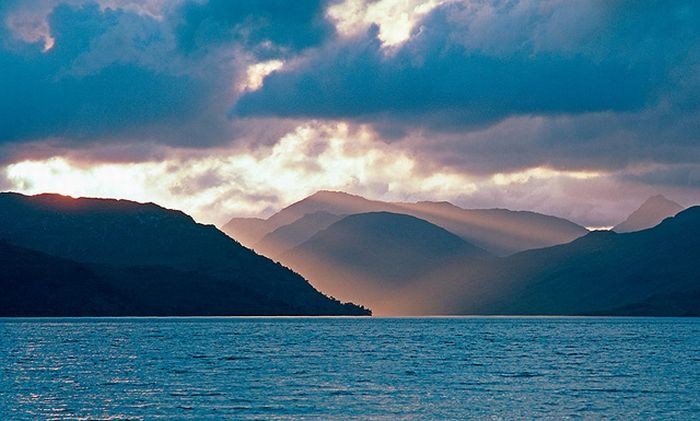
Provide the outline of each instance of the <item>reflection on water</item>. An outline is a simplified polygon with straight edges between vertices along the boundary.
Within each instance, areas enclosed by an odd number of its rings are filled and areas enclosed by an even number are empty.
[[[522,418],[547,417],[692,419],[700,412],[700,319],[516,318],[435,318],[413,319],[327,318],[195,318],[145,319],[66,319],[0,320],[0,419],[146,419],[295,418],[429,418],[450,419],[470,417]]]

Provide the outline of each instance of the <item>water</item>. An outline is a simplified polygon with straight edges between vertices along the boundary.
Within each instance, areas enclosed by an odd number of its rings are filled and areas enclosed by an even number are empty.
[[[427,318],[423,319],[335,318],[220,318],[128,319],[0,319],[0,419],[268,419],[273,418],[338,419],[361,418],[397,419],[534,418],[700,419],[700,319],[528,318]]]

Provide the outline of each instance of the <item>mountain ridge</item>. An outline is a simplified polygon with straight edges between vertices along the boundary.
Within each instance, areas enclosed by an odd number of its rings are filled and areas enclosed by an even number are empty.
[[[316,290],[301,276],[274,262],[249,250],[211,225],[198,224],[189,216],[180,211],[169,210],[156,205],[123,200],[84,198],[75,199],[63,196],[50,194],[27,196],[16,193],[0,193],[0,239],[16,246],[89,265],[121,268],[144,267],[166,267],[174,278],[184,280],[182,273],[196,274],[192,282],[201,281],[203,286],[223,282],[220,289],[228,286],[250,296],[252,302],[261,296],[273,309],[276,303],[286,303],[278,307],[282,314],[361,314],[365,310],[331,300]]]
[[[264,236],[260,241],[255,244],[254,249],[264,255],[273,258],[277,258],[283,253],[308,240],[315,234],[342,219],[345,215],[337,215],[323,211],[309,213],[289,224],[283,225]]]
[[[665,220],[656,227],[629,233],[617,233],[609,231],[595,231],[570,243],[543,249],[525,251],[500,260],[497,266],[482,268],[480,275],[462,278],[460,285],[465,290],[472,290],[489,285],[488,294],[476,298],[463,295],[449,312],[463,314],[595,315],[621,314],[620,309],[642,308],[640,304],[660,294],[683,294],[700,288],[700,270],[695,263],[700,257],[700,207],[693,207]],[[671,302],[662,311],[657,308],[654,314],[675,315],[700,314],[700,302],[689,302],[694,308],[674,308]]]
[[[509,255],[527,249],[544,247],[568,242],[588,232],[585,228],[563,218],[541,214],[529,211],[513,211],[505,209],[463,209],[448,202],[384,202],[346,193],[322,190],[311,195],[286,207],[266,220],[256,220],[253,224],[256,230],[270,232],[282,226],[292,223],[307,214],[322,211],[339,215],[382,211],[405,214],[425,220],[459,235],[468,242],[472,243],[496,255]],[[252,243],[246,244],[254,249],[263,237],[250,239],[249,233],[251,229],[247,222],[239,219],[234,219],[222,228],[235,238],[242,231]]]

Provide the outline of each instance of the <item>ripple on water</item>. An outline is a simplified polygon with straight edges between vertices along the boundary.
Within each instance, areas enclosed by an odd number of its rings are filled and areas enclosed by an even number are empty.
[[[209,419],[310,418],[314,419],[371,418],[459,419],[464,418],[581,418],[695,419],[700,410],[700,319],[660,319],[452,318],[446,319],[308,318],[112,319],[0,321],[0,419]]]

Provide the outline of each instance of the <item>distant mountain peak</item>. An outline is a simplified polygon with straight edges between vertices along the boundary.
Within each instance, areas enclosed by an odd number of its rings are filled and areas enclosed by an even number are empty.
[[[683,209],[681,205],[667,198],[661,194],[657,194],[650,197],[624,221],[613,228],[613,231],[621,233],[628,232],[638,231],[656,226],[666,218],[675,215]]]
[[[357,198],[362,198],[361,196],[348,193],[343,191],[327,190],[320,190],[306,198],[309,199],[313,198],[332,197],[336,197]]]
[[[371,212],[384,211],[410,215],[427,221],[454,233],[471,243],[498,255],[508,255],[524,250],[566,243],[587,233],[585,228],[565,219],[528,211],[512,211],[504,209],[465,209],[446,201],[390,202],[368,199],[361,196],[340,191],[320,190],[310,196],[291,204],[265,220],[234,218],[222,228],[229,235],[249,247],[258,249],[263,238],[277,229],[300,220],[306,215],[319,211],[324,211],[334,215],[348,215]],[[307,239],[317,231],[304,234]],[[308,227],[318,227],[318,224],[309,224]]]
[[[678,207],[680,207],[681,206],[677,203],[667,198],[662,194],[655,194],[657,195],[650,196],[642,205],[642,206],[646,206],[654,204],[661,204],[659,203],[668,204],[674,205]]]

